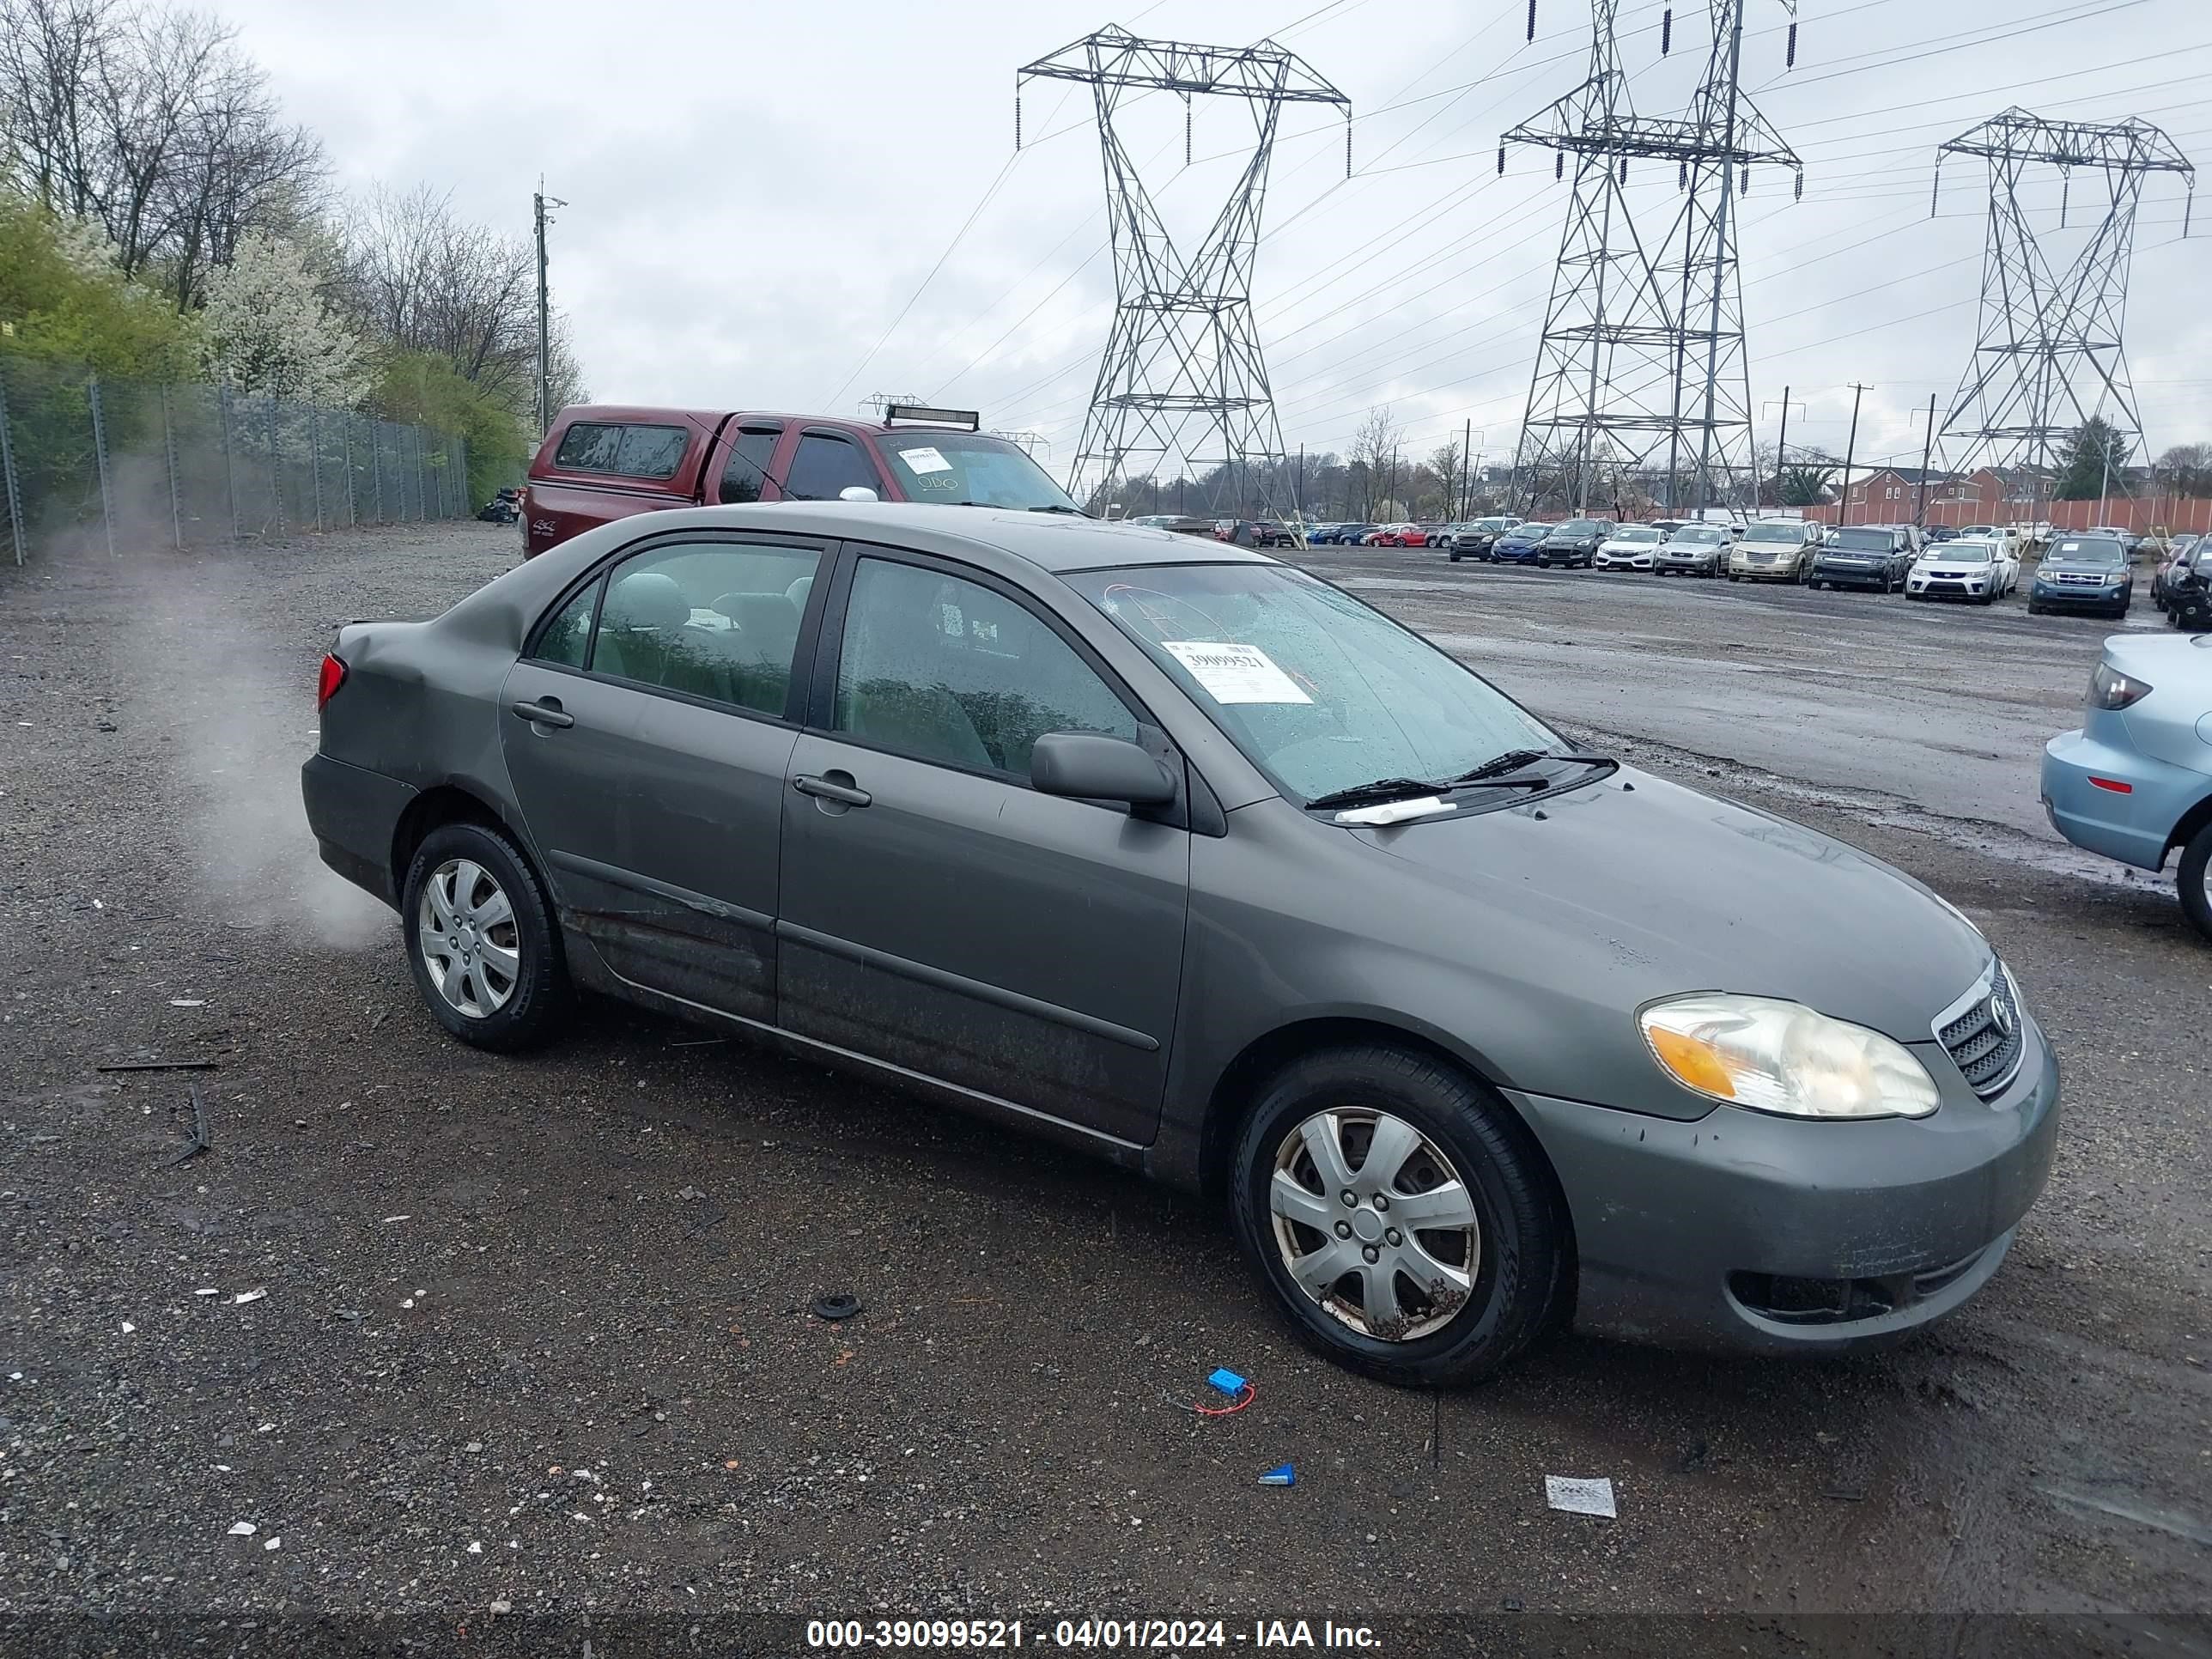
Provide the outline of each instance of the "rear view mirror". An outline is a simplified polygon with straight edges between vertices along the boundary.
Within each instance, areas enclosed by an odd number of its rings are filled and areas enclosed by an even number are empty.
[[[1121,802],[1134,806],[1165,805],[1175,800],[1177,785],[1166,766],[1134,743],[1092,732],[1056,732],[1037,738],[1030,756],[1031,785],[1041,793],[1062,797]]]

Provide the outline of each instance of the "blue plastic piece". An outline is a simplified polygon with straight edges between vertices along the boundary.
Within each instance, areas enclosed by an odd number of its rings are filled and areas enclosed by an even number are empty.
[[[1259,1484],[1282,1486],[1291,1486],[1295,1485],[1295,1472],[1291,1463],[1286,1462],[1273,1469],[1263,1473],[1259,1478]]]
[[[1241,1395],[1249,1385],[1245,1377],[1224,1368],[1217,1368],[1207,1379],[1208,1384],[1232,1400]]]

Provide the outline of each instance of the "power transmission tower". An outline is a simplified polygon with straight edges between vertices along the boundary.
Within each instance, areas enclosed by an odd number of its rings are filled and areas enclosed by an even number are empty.
[[[1296,56],[1266,40],[1245,49],[1141,40],[1111,26],[1021,68],[1017,81],[1017,146],[1019,143],[1019,87],[1029,78],[1051,78],[1091,85],[1098,123],[1115,265],[1116,312],[1069,477],[1069,491],[1079,501],[1127,477],[1154,474],[1170,455],[1182,470],[1221,468],[1217,490],[1233,490],[1239,513],[1253,473],[1268,512],[1275,513],[1284,446],[1252,313],[1251,288],[1261,206],[1280,110],[1287,103],[1339,105],[1346,112],[1349,170],[1350,100]],[[1256,130],[1250,157],[1209,230],[1188,258],[1175,246],[1115,126],[1117,107],[1131,90],[1176,92],[1186,101],[1185,165],[1190,161],[1188,100],[1200,94],[1245,100]]]
[[[2022,469],[2045,488],[2054,483],[2073,434],[2094,416],[2111,422],[2128,453],[2141,439],[2141,424],[2122,342],[2135,218],[2142,191],[2152,173],[2178,173],[2187,182],[2193,210],[2194,167],[2161,131],[2136,118],[2107,125],[2048,120],[2014,106],[1939,147],[1933,216],[1943,159],[1952,154],[1985,157],[1990,173],[1990,208],[1976,349],[1942,425],[1952,470],[1966,473],[1982,466]],[[2094,168],[2102,181],[2104,216],[2062,273],[2055,269],[2050,245],[2064,227],[2074,169]],[[2039,232],[2031,225],[2019,191],[2030,167],[2057,167],[2065,180],[2058,224]]]
[[[1684,118],[1638,117],[1629,99],[1614,31],[1620,0],[1592,0],[1593,39],[1589,73],[1581,86],[1503,137],[1498,158],[1502,173],[1509,145],[1522,143],[1557,151],[1559,176],[1571,156],[1576,176],[1516,462],[1518,486],[1531,510],[1548,490],[1587,510],[1607,469],[1651,471],[1663,450],[1670,507],[1684,461],[1694,465],[1694,507],[1735,495],[1752,474],[1750,405],[1734,207],[1754,164],[1786,165],[1802,173],[1802,162],[1740,89],[1744,0],[1707,0],[1713,36],[1706,67]],[[1646,246],[1627,196],[1632,161],[1673,163],[1684,199],[1667,232]],[[1671,46],[1671,11],[1662,37],[1662,52]],[[1794,18],[1796,0],[1780,0]]]

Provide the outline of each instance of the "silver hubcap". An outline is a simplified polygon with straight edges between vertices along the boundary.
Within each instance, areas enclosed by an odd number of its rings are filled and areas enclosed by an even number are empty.
[[[1441,1329],[1467,1304],[1480,1264],[1480,1227],[1470,1194],[1443,1151],[1406,1121],[1380,1111],[1342,1110],[1315,1114],[1288,1133],[1279,1146],[1269,1192],[1274,1236],[1285,1265],[1295,1281],[1321,1306],[1352,1329],[1379,1340],[1409,1341]]]
[[[480,1019],[497,1012],[512,998],[520,972],[519,939],[510,899],[483,866],[466,860],[449,860],[437,867],[424,885],[418,911],[418,939],[422,958],[445,1002],[465,1016]]]

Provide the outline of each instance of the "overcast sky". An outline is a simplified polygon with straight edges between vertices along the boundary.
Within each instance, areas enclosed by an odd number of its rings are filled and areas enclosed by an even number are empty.
[[[1588,0],[1538,0],[1538,38],[1525,43],[1523,0],[847,0],[838,5],[389,0],[374,8],[303,0],[218,0],[295,113],[323,133],[345,187],[433,183],[469,213],[526,235],[536,178],[568,202],[553,231],[553,283],[598,398],[849,414],[871,392],[908,393],[983,410],[986,425],[1042,431],[1056,473],[1069,462],[1114,307],[1099,155],[1086,88],[1032,82],[1024,98],[1024,150],[1012,151],[1014,70],[1111,21],[1146,36],[1240,46],[1272,34],[1353,100],[1355,173],[1346,181],[1341,118],[1309,106],[1284,115],[1255,279],[1259,323],[1288,445],[1343,451],[1370,405],[1389,404],[1418,453],[1474,422],[1477,447],[1498,459],[1517,429],[1568,196],[1544,152],[1521,149],[1496,176],[1498,135],[1573,87],[1586,67]],[[1854,381],[1868,382],[1858,454],[1917,463],[1927,398],[1952,393],[1973,344],[1987,176],[1965,159],[1946,164],[1941,213],[1928,216],[1935,145],[2013,103],[2066,119],[2147,118],[2212,162],[2212,9],[2198,0],[1804,0],[1797,67],[1785,72],[1781,0],[1749,0],[1744,84],[1808,164],[1802,204],[1782,171],[1754,177],[1740,235],[1754,410],[1769,440],[1790,387],[1791,440],[1844,448]],[[2212,438],[2212,198],[2184,244],[2182,184],[2162,177],[2147,189],[2138,226],[2126,337],[2149,446]],[[1253,129],[1240,102],[1197,100],[1194,166],[1183,169],[1181,101],[1158,94],[1128,109],[1125,132],[1175,233],[1193,237],[1218,207]],[[1639,113],[1678,112],[1710,38],[1705,6],[1677,0],[1672,57],[1659,58],[1660,0],[1623,0],[1622,51]],[[1662,225],[1675,206],[1674,181],[1656,170],[1637,191]],[[2055,173],[2029,196],[2039,222],[2056,225],[2061,191]],[[2071,223],[2095,218],[2094,181],[2075,179]]]

